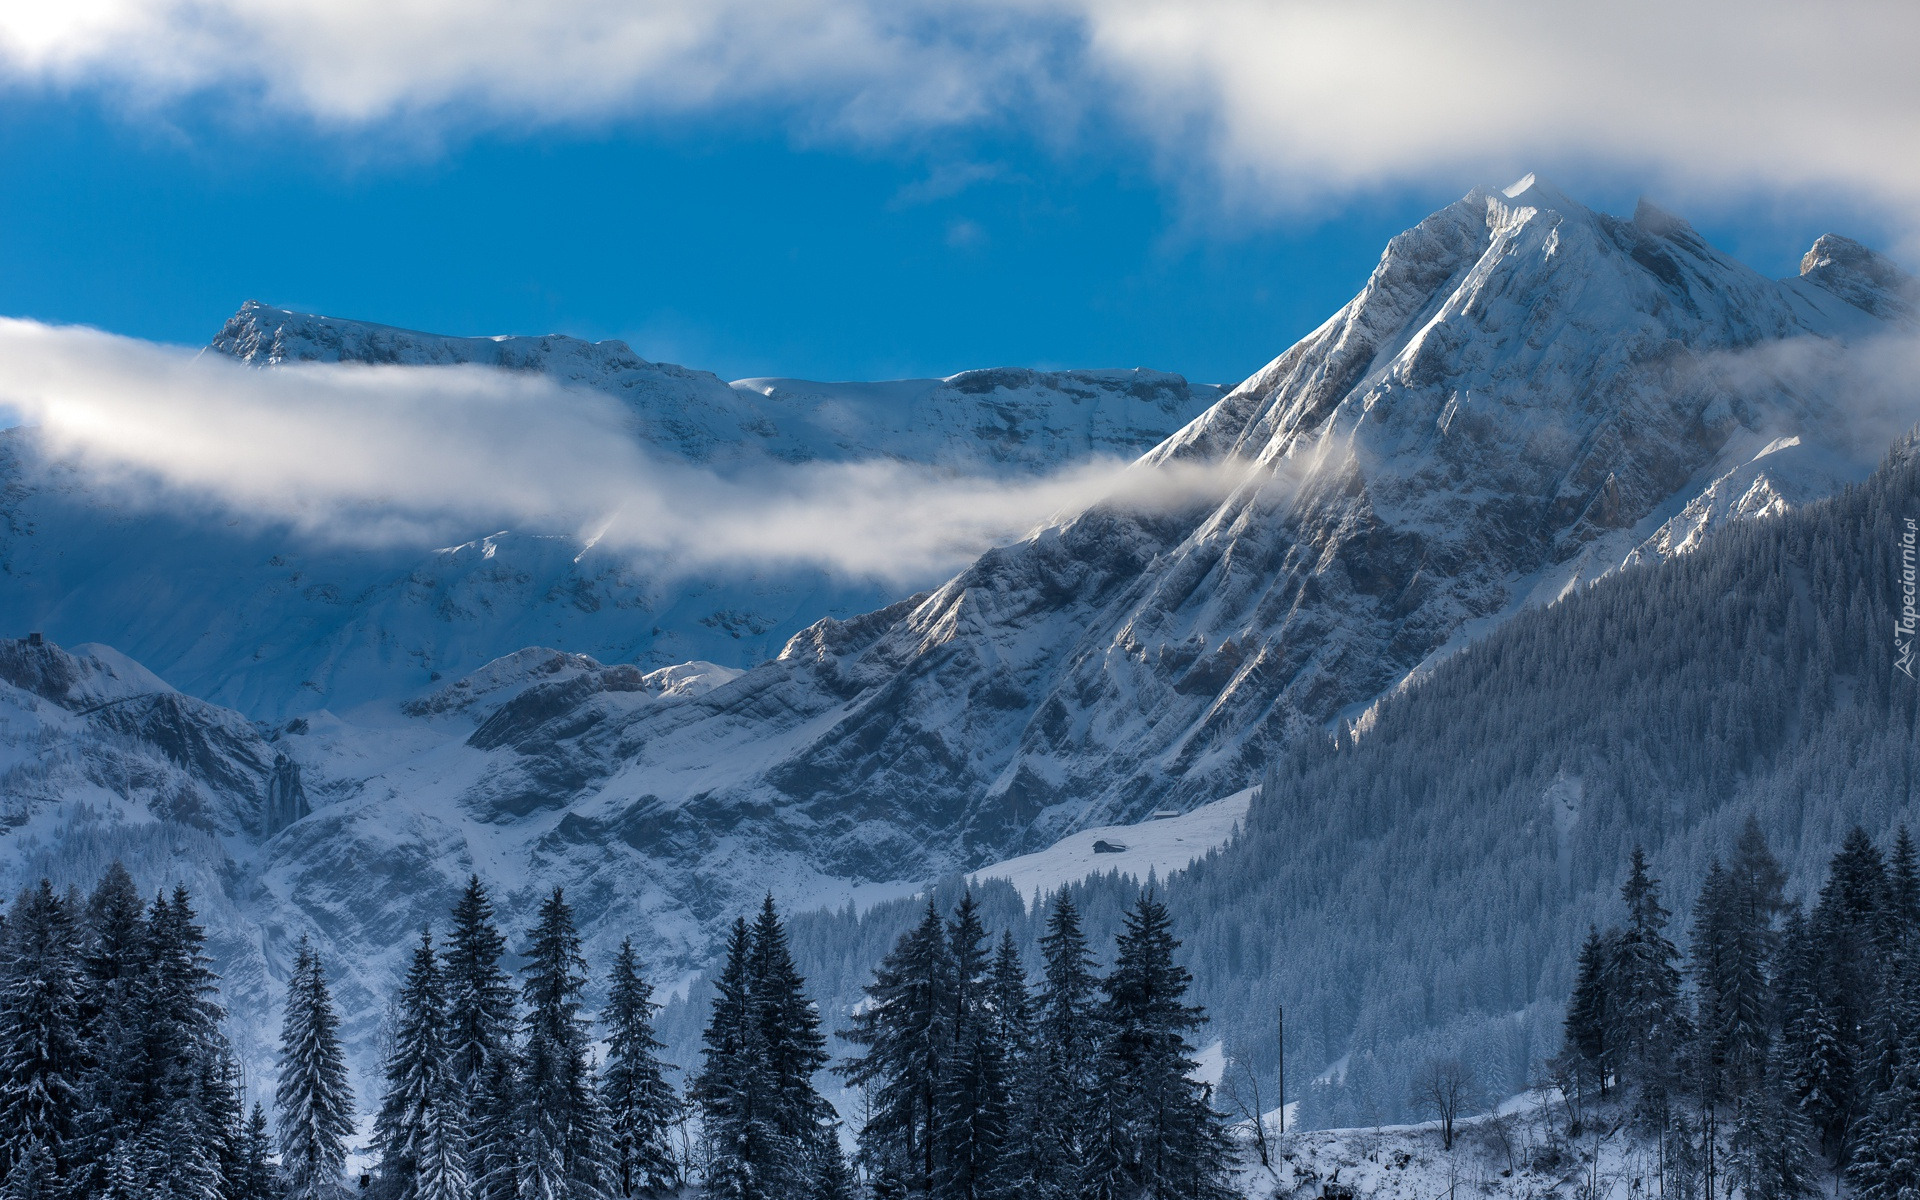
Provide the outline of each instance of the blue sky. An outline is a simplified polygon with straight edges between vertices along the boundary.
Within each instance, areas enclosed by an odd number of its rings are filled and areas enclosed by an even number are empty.
[[[1265,131],[1270,114],[1229,96],[1195,119],[1198,134],[1154,126],[1112,99],[1062,118],[1040,100],[1022,110],[956,109],[874,127],[854,121],[833,69],[763,103],[666,105],[629,91],[581,116],[542,96],[446,101],[426,116],[312,85],[288,101],[269,74],[242,71],[131,97],[123,52],[56,80],[21,75],[0,99],[0,313],[178,343],[203,343],[243,299],[448,333],[561,332],[628,339],[642,354],[738,376],[772,374],[848,379],[933,374],[986,365],[1154,366],[1213,381],[1240,379],[1326,317],[1360,286],[1388,237],[1471,187],[1539,169],[1594,206],[1623,211],[1646,189],[1687,215],[1714,241],[1769,274],[1789,274],[1812,237],[1832,229],[1888,246],[1907,237],[1885,195],[1800,177],[1769,185],[1760,146],[1752,168],[1704,170],[1654,137],[1643,160],[1524,128],[1426,162],[1381,133],[1383,162],[1302,162],[1303,150],[1245,151],[1235,122]],[[902,110],[933,103],[908,90],[893,100]],[[402,64],[392,88],[417,87]]]

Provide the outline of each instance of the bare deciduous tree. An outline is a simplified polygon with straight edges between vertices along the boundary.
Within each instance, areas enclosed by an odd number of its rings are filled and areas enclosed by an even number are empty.
[[[1475,1081],[1471,1069],[1457,1057],[1430,1059],[1415,1076],[1413,1103],[1433,1113],[1440,1123],[1444,1150],[1449,1152],[1453,1149],[1455,1123],[1474,1102]]]
[[[1258,1076],[1247,1062],[1235,1060],[1224,1076],[1224,1091],[1234,1113],[1245,1121],[1253,1132],[1254,1141],[1262,1167],[1271,1167],[1270,1141],[1264,1119]]]

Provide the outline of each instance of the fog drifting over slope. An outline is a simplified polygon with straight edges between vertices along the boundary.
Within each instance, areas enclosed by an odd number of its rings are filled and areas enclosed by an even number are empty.
[[[312,537],[368,545],[457,541],[503,524],[574,533],[599,546],[648,554],[661,571],[805,564],[897,583],[927,582],[1052,519],[1102,500],[1149,508],[1218,497],[1246,476],[1243,465],[1147,465],[1102,458],[1033,478],[958,473],[897,461],[788,464],[769,459],[750,470],[713,471],[647,452],[621,405],[603,394],[491,368],[301,364],[261,372],[219,357],[84,329],[0,318],[0,401],[24,414],[50,449],[142,505],[219,505],[238,519],[287,523]]]

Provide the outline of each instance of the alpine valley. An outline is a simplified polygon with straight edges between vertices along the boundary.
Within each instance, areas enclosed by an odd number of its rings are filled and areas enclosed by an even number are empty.
[[[1532,176],[1506,189],[1477,189],[1391,240],[1361,292],[1316,330],[1231,390],[1148,370],[974,370],[945,379],[851,384],[719,377],[565,337],[447,338],[245,304],[207,349],[268,373],[308,361],[528,371],[616,398],[648,452],[727,474],[778,464],[883,460],[1018,480],[1103,456],[1232,470],[1225,497],[1103,501],[993,550],[919,594],[816,568],[726,573],[643,560],[562,528],[475,529],[461,545],[353,548],[197,505],[136,504],[20,427],[0,432],[0,629],[0,846],[0,884],[89,882],[118,857],[145,889],[184,879],[209,929],[241,1057],[262,1071],[296,941],[311,936],[332,972],[359,1085],[371,1091],[384,1001],[422,924],[442,920],[471,873],[496,888],[504,926],[523,931],[553,885],[565,886],[595,964],[630,935],[657,977],[698,997],[728,924],[769,890],[795,918],[795,949],[823,1007],[842,1014],[857,1001],[861,967],[919,912],[913,894],[974,878],[993,920],[1020,925],[1033,890],[1076,884],[1091,933],[1104,938],[1137,881],[1101,873],[1108,864],[1165,878],[1222,1056],[1272,1068],[1274,1003],[1302,1012],[1288,1072],[1323,1081],[1321,1122],[1399,1114],[1406,1062],[1440,1044],[1471,1047],[1494,1090],[1519,1091],[1556,1034],[1580,930],[1608,920],[1627,846],[1643,840],[1673,899],[1688,896],[1748,812],[1759,811],[1803,889],[1851,821],[1878,835],[1917,815],[1913,687],[1888,667],[1896,517],[1920,512],[1908,427],[1920,413],[1911,379],[1888,369],[1920,333],[1920,288],[1882,256],[1841,236],[1821,237],[1793,279],[1767,279],[1711,247],[1684,221],[1643,202],[1630,219],[1592,211]],[[1647,683],[1678,636],[1701,648],[1686,679]],[[686,1064],[699,1006],[681,1003],[662,1022]],[[1645,724],[1685,728],[1697,755]],[[1741,645],[1781,649],[1765,671]]]

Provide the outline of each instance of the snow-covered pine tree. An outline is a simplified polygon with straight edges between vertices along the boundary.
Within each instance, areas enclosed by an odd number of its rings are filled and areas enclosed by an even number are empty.
[[[1612,1024],[1610,1017],[1611,982],[1609,974],[1617,931],[1603,936],[1596,927],[1591,927],[1578,957],[1576,979],[1564,1022],[1564,1051],[1576,1081],[1582,1088],[1592,1085],[1605,1097],[1615,1068],[1609,1040]]]
[[[79,1021],[81,988],[75,927],[66,903],[46,879],[22,891],[9,912],[0,946],[0,1173],[36,1194],[53,1195],[63,1176],[82,1065]]]
[[[986,935],[973,894],[965,891],[947,930],[954,982],[951,1006],[952,1043],[937,1097],[935,1131],[939,1162],[934,1194],[942,1200],[978,1200],[991,1194],[1008,1134],[1009,1110],[1007,1071],[1001,1045],[995,1033],[991,1001],[990,961],[986,949]]]
[[[441,1100],[432,1107],[419,1147],[414,1190],[419,1200],[468,1200],[474,1190],[467,1164],[468,1146],[463,1097],[448,1078],[443,1077]]]
[[[1769,1055],[1766,1071],[1758,1086],[1744,1099],[1732,1138],[1733,1176],[1747,1200],[1806,1200],[1818,1193],[1818,1172],[1811,1124],[1792,1097],[1783,1054],[1777,1045]]]
[[[1197,1066],[1187,1035],[1206,1021],[1204,1011],[1185,1002],[1192,976],[1173,957],[1180,944],[1173,936],[1167,908],[1149,889],[1126,915],[1117,943],[1114,967],[1104,982],[1094,1134],[1079,1193],[1090,1200],[1225,1200],[1233,1194],[1227,1183],[1233,1155],[1222,1119],[1211,1107],[1207,1088],[1191,1078]]]
[[[1920,1065],[1904,1065],[1864,1119],[1851,1143],[1852,1155],[1844,1173],[1855,1200],[1911,1200],[1920,1193]]]
[[[940,1085],[946,1073],[953,1040],[954,962],[945,926],[931,897],[920,923],[897,940],[865,989],[868,1000],[841,1037],[866,1048],[865,1054],[849,1058],[841,1069],[853,1085],[868,1089],[870,1116],[859,1136],[860,1163],[871,1178],[900,1187],[912,1194],[931,1195],[941,1166],[937,1130]]]
[[[600,1089],[609,1127],[609,1193],[621,1199],[665,1195],[678,1186],[678,1166],[669,1137],[680,1112],[680,1101],[665,1077],[665,1066],[657,1055],[664,1045],[654,1035],[653,1021],[656,1010],[652,986],[643,976],[630,938],[622,943],[611,972],[608,999],[600,1021],[606,1032],[608,1053]]]
[[[1613,1027],[1608,1040],[1619,1049],[1621,1075],[1651,1093],[1662,1093],[1670,1085],[1675,1053],[1686,1033],[1680,993],[1679,952],[1665,933],[1670,914],[1661,904],[1659,882],[1650,875],[1644,851],[1636,846],[1631,855],[1629,878],[1621,890],[1628,912],[1627,924],[1614,944],[1612,971],[1616,1001],[1609,1007]]]
[[[422,1170],[429,1157],[435,1157],[436,1188],[444,1189],[449,1179],[449,1159],[459,1157],[458,1139],[447,1145],[443,1133],[461,1128],[459,1089],[452,1079],[447,1046],[444,980],[429,928],[423,930],[395,1003],[392,1044],[384,1066],[385,1090],[374,1128],[374,1148],[379,1157],[377,1173],[382,1200],[454,1200],[422,1186]],[[455,1161],[451,1176],[464,1180],[464,1172]]]
[[[501,964],[507,940],[495,922],[492,902],[479,877],[473,874],[455,905],[442,959],[447,995],[447,1040],[451,1077],[459,1088],[465,1125],[466,1165],[472,1189],[479,1200],[513,1200],[518,1188],[517,1138],[513,1131],[518,1109],[516,1090],[519,1068],[515,1043],[515,992],[511,978]]]
[[[785,926],[769,893],[754,924],[751,981],[754,1008],[757,1013],[774,1105],[774,1122],[782,1137],[795,1148],[797,1169],[808,1187],[818,1188],[831,1169],[828,1160],[839,1148],[826,1145],[833,1129],[834,1111],[813,1085],[814,1075],[830,1063],[818,1010],[807,994],[806,983],[795,965]]]
[[[238,1089],[238,1071],[221,1026],[225,1013],[217,1001],[218,983],[187,890],[177,885],[170,900],[158,896],[150,909],[147,925],[148,964],[141,985],[147,1108],[140,1138],[142,1168],[153,1184],[178,1196],[215,1200],[221,1181],[237,1171],[239,1155],[238,1137],[243,1118]]]
[[[320,959],[303,936],[289,983],[281,1036],[280,1069],[275,1098],[285,1200],[338,1200],[345,1190],[342,1176],[348,1136],[353,1132],[353,1102],[338,1032],[338,1021]]]
[[[1034,1190],[1036,1169],[1032,1148],[1041,1102],[1034,1089],[1038,1074],[1031,1068],[1035,1041],[1032,997],[1029,992],[1023,962],[1011,930],[1004,931],[995,954],[988,990],[989,1029],[996,1046],[1005,1080],[1006,1126],[1002,1151],[987,1190],[990,1195],[1010,1198],[1027,1196]]]
[[[454,1077],[464,1090],[471,1092],[482,1085],[494,1060],[513,1053],[515,993],[511,978],[501,965],[507,940],[495,923],[493,904],[478,876],[473,875],[452,912],[452,925],[443,956],[447,998],[447,1041]]]
[[[71,1183],[81,1193],[100,1193],[109,1189],[107,1174],[117,1146],[136,1135],[141,1117],[140,1108],[147,1074],[142,1018],[142,980],[149,957],[144,902],[124,866],[117,860],[105,871],[89,898],[81,925],[81,1021],[85,1070],[75,1117],[77,1148]],[[132,1170],[129,1154],[119,1156],[125,1170]]]
[[[840,1132],[837,1125],[828,1128],[821,1147],[814,1185],[807,1200],[856,1200],[859,1190],[857,1181],[840,1146]]]
[[[1920,857],[1907,826],[1903,824],[1897,830],[1895,846],[1887,864],[1888,896],[1888,910],[1897,924],[1899,937],[1910,940],[1920,929]]]
[[[1789,875],[1771,849],[1757,817],[1751,811],[1747,816],[1728,869],[1734,904],[1753,927],[1769,931],[1766,957],[1771,964],[1778,947],[1777,923],[1791,908],[1784,895]]]
[[[1089,952],[1078,910],[1064,889],[1055,900],[1041,944],[1044,972],[1037,1004],[1036,1046],[1028,1069],[1032,1076],[1024,1090],[1033,1107],[1027,1116],[1034,1134],[1030,1146],[1035,1194],[1048,1200],[1064,1200],[1075,1195],[1085,1164],[1085,1149],[1091,1133],[1097,1022],[1098,1018],[1096,963]]]
[[[252,1107],[240,1139],[240,1169],[230,1184],[229,1193],[232,1200],[277,1200],[279,1193],[277,1183],[278,1167],[273,1161],[273,1147],[264,1107],[257,1101]]]
[[[1808,976],[1817,1038],[1810,1047],[1818,1060],[1802,1069],[1827,1081],[1822,1091],[1823,1103],[1807,1106],[1829,1158],[1842,1165],[1848,1160],[1859,1124],[1873,1103],[1881,1041],[1889,1031],[1880,1005],[1882,969],[1889,958],[1885,861],[1864,830],[1854,827],[1833,859],[1808,926],[1815,959]]]
[[[782,1135],[810,1148],[832,1116],[832,1111],[813,1085],[813,1076],[830,1062],[817,1010],[806,994],[805,982],[794,963],[784,925],[769,893],[753,926],[751,980],[753,1003],[761,1028],[767,1071],[774,1098],[776,1123]]]
[[[520,1176],[517,1086],[519,1071],[517,1055],[501,1054],[493,1057],[466,1097],[465,1161],[474,1200],[518,1200]]]
[[[581,997],[587,982],[587,969],[571,910],[558,886],[541,906],[525,957],[523,992],[527,1005],[519,1089],[521,1194],[531,1200],[585,1200],[598,1194],[603,1185],[606,1130],[590,1060],[588,1022],[581,1012]]]
[[[724,967],[717,978],[708,1026],[705,1031],[702,1070],[692,1083],[691,1096],[699,1111],[705,1152],[705,1194],[715,1200],[784,1200],[802,1192],[797,1149],[779,1131],[775,1115],[776,1101],[765,1070],[766,1053],[753,995],[753,934],[743,917],[731,929]]]

